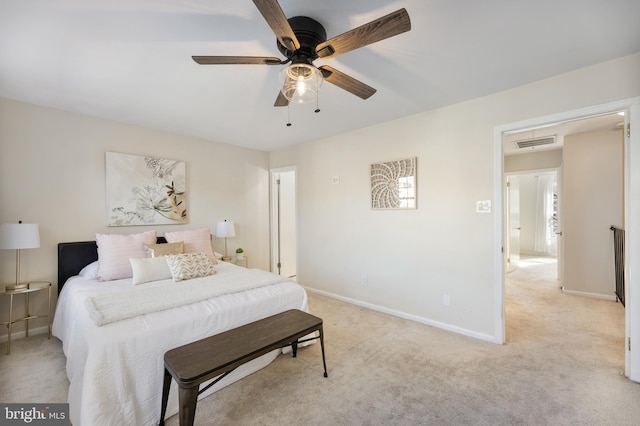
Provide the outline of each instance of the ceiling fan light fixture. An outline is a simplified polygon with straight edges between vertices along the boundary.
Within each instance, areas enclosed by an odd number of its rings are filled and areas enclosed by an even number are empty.
[[[313,65],[305,63],[294,63],[282,70],[281,77],[283,81],[283,85],[281,91],[284,96],[292,103],[305,103],[313,101],[317,98],[318,92],[322,84],[323,78],[321,71]]]

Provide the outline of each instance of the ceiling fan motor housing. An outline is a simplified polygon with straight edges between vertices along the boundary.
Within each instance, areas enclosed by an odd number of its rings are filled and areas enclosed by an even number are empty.
[[[311,18],[303,16],[298,16],[287,19],[301,47],[295,51],[291,51],[277,40],[277,46],[280,52],[294,63],[303,63],[312,64],[313,60],[317,59],[318,55],[316,51],[316,46],[321,43],[327,41],[326,31],[320,23]]]

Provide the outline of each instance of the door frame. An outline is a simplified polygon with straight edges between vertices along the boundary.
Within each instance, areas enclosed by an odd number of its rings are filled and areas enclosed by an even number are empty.
[[[640,129],[640,96],[626,99],[501,125],[494,127],[494,205],[501,206],[502,211],[496,210],[494,217],[494,267],[495,285],[494,290],[495,298],[494,321],[496,333],[494,337],[496,343],[504,344],[506,340],[504,245],[504,218],[505,212],[503,195],[504,169],[504,152],[503,135],[507,132],[521,131],[526,129],[617,112],[625,110],[625,121],[632,129]],[[640,130],[633,132],[627,137],[627,127],[625,123],[624,150],[624,209],[626,241],[625,252],[625,295],[626,299],[625,320],[625,369],[625,375],[633,381],[640,382],[640,350],[632,351],[631,341],[640,346],[640,327],[631,327],[640,323],[640,305]]]
[[[520,223],[516,224],[512,223],[514,216],[512,208],[514,201],[512,198],[514,192],[513,187],[514,180],[512,179],[513,175],[512,173],[505,173],[504,187],[505,212],[504,217],[505,231],[504,250],[505,268],[505,273],[510,273],[515,271],[520,254],[520,246],[519,235],[518,238],[517,257],[514,256],[515,249],[513,244],[514,240],[513,235],[514,224],[520,229]],[[518,190],[518,198],[519,196],[519,188]],[[518,215],[518,222],[519,220],[519,213]]]

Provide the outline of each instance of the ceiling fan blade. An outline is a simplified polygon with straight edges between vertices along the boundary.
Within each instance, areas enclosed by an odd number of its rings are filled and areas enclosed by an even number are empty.
[[[324,58],[330,58],[399,34],[409,31],[411,27],[410,19],[406,9],[403,8],[340,35],[321,43],[316,47],[316,51],[319,57]]]
[[[277,98],[274,104],[274,107],[279,107],[288,106],[289,102],[289,100],[283,95],[281,91],[279,91],[278,94]]]
[[[252,0],[282,45],[292,52],[300,48],[299,42],[277,0]]]
[[[325,80],[363,99],[367,99],[375,93],[377,90],[369,86],[329,66],[319,66]]]
[[[192,59],[197,63],[202,65],[221,64],[252,64],[275,65],[279,65],[283,63],[280,59],[273,57],[260,57],[238,56],[192,56]]]

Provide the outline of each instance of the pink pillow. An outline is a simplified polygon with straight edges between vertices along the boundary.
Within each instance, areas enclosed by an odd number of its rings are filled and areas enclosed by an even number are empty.
[[[129,261],[130,258],[142,258],[147,257],[144,244],[152,244],[156,242],[156,231],[149,231],[141,233],[127,235],[113,234],[96,234],[96,241],[98,248],[98,259],[99,263],[98,274],[98,281],[107,281],[132,277],[133,274],[131,265]]]
[[[205,253],[211,260],[213,264],[217,264],[213,251],[211,243],[211,236],[209,228],[199,228],[201,229],[183,231],[165,232],[164,236],[168,243],[180,242],[184,242],[183,253]]]

